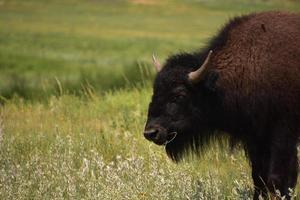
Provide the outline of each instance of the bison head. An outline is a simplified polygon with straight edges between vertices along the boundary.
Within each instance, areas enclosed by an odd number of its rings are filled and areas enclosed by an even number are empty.
[[[172,57],[167,62],[163,68],[154,57],[154,64],[158,72],[154,84],[152,100],[149,105],[148,114],[148,119],[145,127],[144,134],[145,138],[153,142],[158,145],[166,145],[166,150],[168,154],[172,159],[177,160],[181,157],[182,153],[189,148],[196,151],[203,141],[204,135],[202,132],[207,132],[212,127],[212,123],[210,115],[213,102],[218,98],[213,98],[215,91],[215,83],[217,79],[217,73],[210,73],[210,62],[212,50],[198,58],[194,55],[188,54],[184,54]]]

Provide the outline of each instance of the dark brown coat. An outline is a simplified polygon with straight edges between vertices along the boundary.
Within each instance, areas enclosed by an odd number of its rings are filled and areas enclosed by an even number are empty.
[[[175,55],[169,58],[162,69],[157,75],[154,84],[154,93],[149,107],[148,118],[144,134],[146,138],[158,144],[166,144],[166,151],[172,159],[179,160],[188,149],[199,154],[210,137],[221,136],[220,132],[226,132],[233,140],[241,142],[251,162],[253,179],[255,187],[254,199],[258,199],[259,194],[265,195],[267,189],[274,193],[274,187],[280,190],[281,194],[288,197],[288,188],[294,188],[296,184],[298,171],[297,145],[300,134],[300,15],[286,12],[265,12],[235,18],[229,22],[209,44],[206,48],[198,52]],[[204,62],[210,50],[214,51],[209,60],[209,71],[199,82],[191,81],[190,74],[196,71]]]

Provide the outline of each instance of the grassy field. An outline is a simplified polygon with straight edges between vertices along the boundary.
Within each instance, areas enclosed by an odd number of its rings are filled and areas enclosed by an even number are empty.
[[[166,156],[163,148],[147,142],[142,135],[148,105],[151,95],[151,81],[154,75],[151,63],[151,56],[154,51],[162,61],[169,55],[181,51],[189,51],[203,47],[210,37],[231,17],[249,12],[275,9],[300,11],[300,4],[295,1],[259,1],[235,0],[219,1],[191,0],[175,1],[134,0],[130,1],[80,0],[26,0],[1,0],[0,5],[0,167],[0,199],[165,199],[251,199],[252,191],[250,169],[242,151],[238,150],[231,152],[214,144],[201,159],[188,159],[178,164],[172,163]]]
[[[300,10],[300,5],[289,1],[255,1],[251,3],[245,0],[239,1],[232,0],[220,1],[215,0],[211,1],[197,0],[174,1],[136,0],[128,1],[108,0],[53,0],[49,1],[41,0],[0,0],[0,95],[7,98],[17,95],[27,99],[36,99],[41,100],[49,98],[52,94],[59,94],[59,85],[72,94],[80,94],[83,86],[92,86],[96,92],[113,89],[122,88],[151,79],[151,75],[141,78],[140,71],[149,70],[152,52],[155,52],[162,61],[169,55],[179,51],[188,51],[194,49],[201,48],[213,34],[217,32],[224,23],[233,16],[256,11],[277,9],[288,10]]]

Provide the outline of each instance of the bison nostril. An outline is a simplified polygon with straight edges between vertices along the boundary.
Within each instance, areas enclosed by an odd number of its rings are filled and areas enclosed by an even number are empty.
[[[156,138],[158,131],[157,129],[148,129],[150,130],[145,130],[144,133],[145,138],[149,140],[152,140]]]

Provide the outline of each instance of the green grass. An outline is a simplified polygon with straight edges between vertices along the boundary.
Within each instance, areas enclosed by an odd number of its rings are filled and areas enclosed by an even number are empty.
[[[0,199],[53,199],[57,198],[78,199],[182,199],[190,198],[195,199],[202,196],[206,199],[210,196],[214,199],[250,197],[251,193],[251,181],[249,177],[249,169],[241,151],[229,155],[227,151],[210,151],[200,160],[193,160],[176,165],[167,158],[163,148],[150,143],[143,138],[142,132],[146,114],[146,109],[151,93],[149,89],[122,90],[102,96],[92,95],[88,100],[69,95],[64,95],[58,98],[52,97],[48,103],[39,103],[29,104],[18,99],[8,102],[1,110],[3,122],[1,129],[0,158]]]
[[[154,51],[162,62],[170,54],[182,51],[189,51],[203,47],[208,40],[230,17],[255,11],[278,9],[300,11],[300,4],[295,1],[262,1],[234,0],[220,1],[214,0],[152,1],[148,4],[137,4],[130,1],[78,0],[27,0],[1,0],[0,5],[0,98],[0,195],[0,199],[157,199],[252,199],[252,183],[249,166],[242,150],[238,149],[232,152],[215,144],[199,159],[186,159],[183,163],[176,164],[170,161],[165,154],[163,147],[159,147],[145,140],[142,133],[147,113],[147,108],[152,92],[150,83],[153,78],[154,72],[151,62],[151,56]]]
[[[236,1],[232,0],[222,1],[189,0],[181,1],[149,1],[154,3],[149,5],[145,4],[138,4],[126,1],[80,0],[51,1],[35,0],[25,1],[9,0],[1,0],[0,5],[0,95],[6,98],[11,98],[16,94],[27,99],[46,99],[57,92],[57,78],[61,83],[64,89],[76,94],[80,94],[79,89],[88,83],[98,92],[105,91],[115,88],[128,87],[128,80],[132,83],[140,83],[139,66],[142,65],[151,68],[151,56],[154,51],[162,61],[169,55],[181,51],[189,51],[203,47],[209,38],[231,17],[249,12],[276,9],[300,11],[300,5],[289,1],[245,1]],[[146,80],[152,80],[150,75]]]
[[[147,107],[151,94],[151,89],[140,89],[120,90],[113,93],[109,92],[102,96],[96,95],[91,93],[84,98],[70,95],[65,95],[50,98],[47,103],[29,103],[18,98],[8,102],[1,108],[0,149],[0,199],[142,199],[221,199],[252,199],[252,183],[249,166],[242,150],[238,148],[232,152],[228,149],[215,144],[199,159],[188,158],[177,165],[166,157],[164,147],[157,146],[145,140],[142,133],[143,128],[146,117]]]

